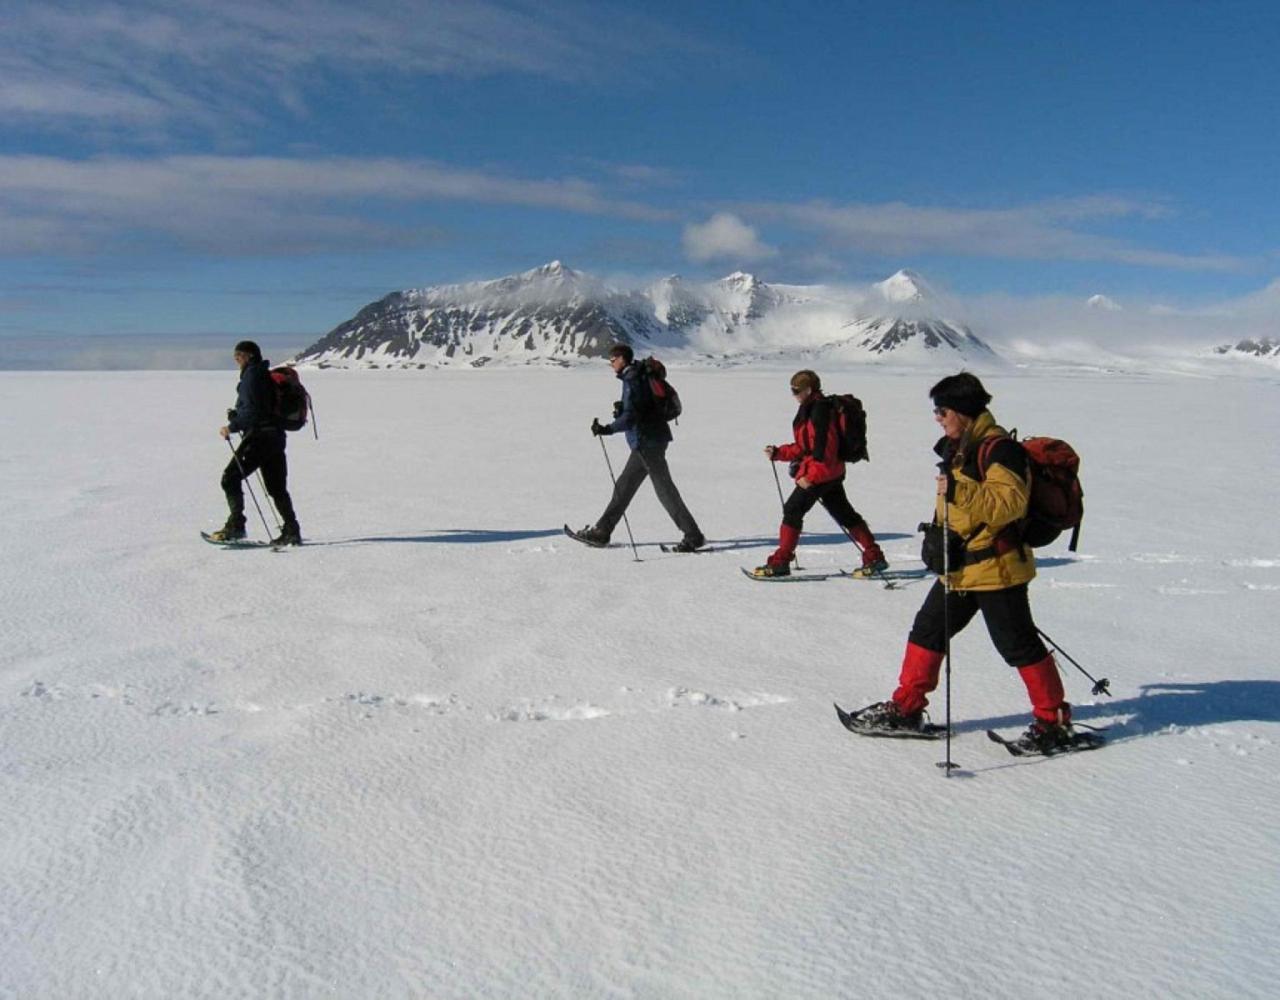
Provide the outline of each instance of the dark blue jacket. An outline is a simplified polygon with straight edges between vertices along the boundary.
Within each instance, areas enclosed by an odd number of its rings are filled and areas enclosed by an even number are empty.
[[[266,359],[250,363],[242,370],[237,387],[237,397],[235,409],[229,415],[228,427],[230,431],[244,433],[264,427],[274,426],[274,389],[269,372],[271,367]]]
[[[618,416],[609,424],[604,426],[605,432],[611,434],[622,430],[631,449],[664,448],[673,438],[667,422],[658,417],[646,417],[642,415],[647,408],[649,387],[644,380],[641,365],[633,362],[616,375],[623,382],[621,404]]]

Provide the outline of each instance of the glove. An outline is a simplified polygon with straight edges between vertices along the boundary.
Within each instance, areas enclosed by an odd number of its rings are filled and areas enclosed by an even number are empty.
[[[591,433],[595,436],[601,436],[611,433],[606,427],[602,426],[597,418],[593,418],[591,426]]]
[[[234,408],[228,408],[226,412],[227,420],[230,421],[235,421],[236,411]]]
[[[796,479],[799,473],[802,462],[798,459],[795,459],[788,463],[788,473],[791,479]]]
[[[622,415],[623,405],[622,400],[618,400],[613,403],[613,416],[615,420]]]

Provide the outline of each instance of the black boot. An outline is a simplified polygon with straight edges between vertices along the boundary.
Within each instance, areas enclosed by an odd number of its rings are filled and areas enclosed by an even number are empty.
[[[577,538],[581,541],[589,545],[596,547],[604,547],[608,545],[610,540],[610,535],[599,528],[595,526],[586,526],[582,530],[575,533]]]
[[[276,547],[280,547],[290,545],[301,545],[302,541],[299,524],[295,521],[288,521],[283,524],[280,535],[272,540],[271,544]]]
[[[694,552],[706,545],[706,540],[702,533],[684,537],[680,542],[671,547],[671,551],[679,553],[690,553]]]

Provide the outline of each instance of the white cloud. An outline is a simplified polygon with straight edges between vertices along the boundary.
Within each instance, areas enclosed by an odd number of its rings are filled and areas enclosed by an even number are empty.
[[[572,81],[600,78],[623,61],[654,51],[688,51],[694,47],[654,19],[572,2],[547,9],[495,0],[325,0],[120,0],[87,6],[77,0],[43,0],[5,12],[0,40],[0,118],[36,127],[64,127],[91,120],[98,130],[164,120],[172,129],[208,128],[227,120],[260,120],[265,109],[283,107],[304,115],[310,88],[324,72],[344,76],[382,73],[401,78],[423,75],[474,78],[509,73]]]
[[[1038,350],[1094,346],[1112,350],[1139,349],[1149,345],[1197,348],[1280,334],[1280,282],[1274,282],[1261,292],[1191,308],[1172,306],[1167,303],[1127,301],[1124,310],[1092,307],[1077,297],[988,295],[971,297],[962,302],[964,317],[980,336],[1027,351],[1031,344]]]
[[[1166,205],[1109,196],[1087,196],[1070,199],[1058,199],[1010,208],[962,209],[912,205],[899,202],[875,204],[792,203],[770,202],[743,207],[750,214],[782,221],[821,234],[838,247],[893,257],[930,253],[1013,259],[1103,261],[1178,270],[1225,271],[1246,269],[1250,262],[1229,255],[1177,253],[1146,248],[1082,230],[1082,223],[1129,218],[1155,219],[1171,214]]]
[[[232,254],[280,253],[419,243],[434,236],[431,230],[387,220],[379,207],[449,201],[513,206],[650,221],[670,220],[672,214],[636,201],[612,198],[596,185],[574,178],[531,180],[453,168],[429,161],[384,159],[179,156],[154,159],[114,157],[77,161],[48,157],[0,157],[0,254],[89,253],[122,244],[173,243],[189,249]]]
[[[745,223],[735,215],[728,213],[717,213],[704,223],[686,225],[683,234],[683,246],[686,254],[692,261],[705,262],[717,259],[745,261],[759,260],[775,255],[777,250],[761,242],[755,229]]]

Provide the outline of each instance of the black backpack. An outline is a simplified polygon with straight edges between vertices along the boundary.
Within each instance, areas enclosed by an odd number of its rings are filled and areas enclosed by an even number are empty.
[[[677,420],[682,412],[682,404],[676,389],[666,378],[666,369],[662,362],[652,356],[638,362],[641,372],[640,382],[644,389],[637,397],[637,407],[641,418],[667,422]]]
[[[867,444],[867,422],[865,410],[860,400],[851,394],[830,394],[825,397],[831,403],[832,415],[837,420],[839,446],[838,447],[838,458],[848,464],[870,459]]]

